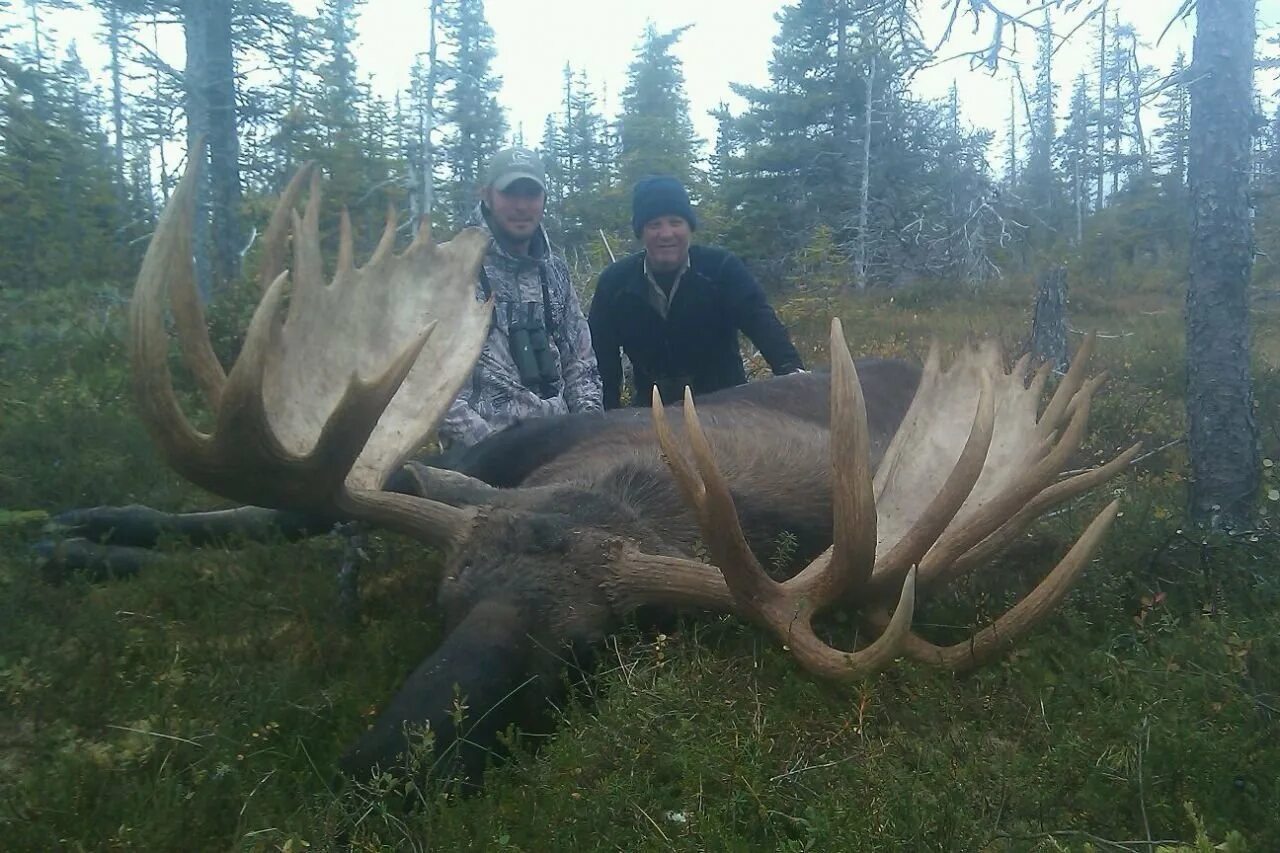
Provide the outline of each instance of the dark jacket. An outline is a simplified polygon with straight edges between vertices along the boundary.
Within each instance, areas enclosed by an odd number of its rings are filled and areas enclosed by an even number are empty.
[[[736,333],[743,332],[761,352],[776,376],[802,370],[804,365],[762,290],[739,258],[723,249],[691,245],[689,267],[681,278],[665,318],[656,310],[648,293],[652,285],[644,272],[644,252],[637,253],[612,264],[602,272],[590,307],[589,324],[603,385],[605,409],[620,407],[622,377],[620,350],[625,351],[634,368],[634,405],[649,405],[655,383],[668,403],[682,396],[685,383],[700,395],[747,382]]]

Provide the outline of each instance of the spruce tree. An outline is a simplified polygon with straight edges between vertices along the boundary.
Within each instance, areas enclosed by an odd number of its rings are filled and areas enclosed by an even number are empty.
[[[693,177],[698,143],[690,117],[682,61],[671,52],[687,26],[663,34],[651,22],[645,30],[628,71],[628,84],[623,93],[622,111],[618,123],[620,150],[619,174],[622,182],[627,188],[646,175],[669,174],[688,184]]]
[[[496,98],[502,81],[491,69],[495,53],[493,31],[486,19],[483,0],[458,0],[444,8],[442,32],[451,55],[447,68],[442,69],[445,81],[442,115],[449,129],[441,148],[450,173],[446,201],[455,226],[463,224],[469,217],[474,206],[485,163],[503,144],[508,128],[505,115]]]
[[[1080,74],[1073,87],[1068,120],[1061,137],[1057,142],[1059,164],[1066,181],[1071,210],[1071,232],[1077,245],[1083,240],[1083,220],[1090,209],[1093,144],[1092,125],[1095,109],[1090,93],[1090,84],[1086,75]]]
[[[1158,111],[1162,126],[1154,132],[1157,140],[1156,163],[1166,174],[1166,183],[1169,189],[1180,189],[1185,187],[1187,182],[1187,167],[1190,139],[1190,95],[1185,79],[1187,67],[1185,54],[1180,49],[1168,78],[1169,84],[1161,96]]]

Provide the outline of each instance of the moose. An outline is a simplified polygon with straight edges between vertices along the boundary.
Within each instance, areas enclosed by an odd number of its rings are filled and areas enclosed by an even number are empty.
[[[415,461],[478,359],[492,309],[473,295],[485,243],[474,229],[436,245],[425,227],[398,253],[392,217],[368,262],[355,266],[351,223],[342,213],[335,272],[326,277],[319,230],[321,181],[314,167],[303,167],[282,195],[265,238],[263,293],[229,373],[214,354],[194,286],[191,234],[198,157],[193,157],[149,244],[131,303],[129,350],[137,409],[157,449],[181,476],[220,497],[328,523],[351,521],[408,535],[446,553],[437,599],[448,632],[340,761],[344,773],[359,777],[403,762],[415,730],[430,730],[437,754],[452,756],[466,778],[477,778],[500,731],[556,691],[565,650],[590,650],[634,610],[699,610],[737,614],[769,633],[814,677],[844,682],[874,675],[902,657],[959,671],[987,663],[1024,637],[1063,599],[1088,563],[1118,510],[1114,501],[1101,511],[1044,579],[1005,613],[955,646],[934,645],[912,629],[915,602],[988,565],[1045,512],[1112,479],[1135,457],[1137,446],[1085,473],[1063,474],[1083,439],[1100,376],[1087,380],[1088,340],[1041,412],[1048,368],[1032,372],[1026,356],[1008,370],[994,345],[965,349],[946,368],[936,345],[920,368],[896,359],[852,359],[839,320],[831,321],[831,371],[764,380],[699,399],[651,400],[653,406],[520,423],[472,448],[450,469]],[[199,432],[182,411],[170,371],[169,316],[182,358],[213,416],[210,432]],[[852,649],[835,648],[814,625],[815,617],[833,607],[856,614],[859,638]],[[784,532],[795,538],[794,566],[770,574],[757,557]],[[459,696],[477,717],[462,736],[456,712]]]

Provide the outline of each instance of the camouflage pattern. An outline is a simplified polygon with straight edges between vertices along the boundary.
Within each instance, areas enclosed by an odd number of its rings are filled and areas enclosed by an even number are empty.
[[[530,257],[517,257],[504,250],[491,236],[483,266],[495,300],[495,315],[483,350],[471,377],[447,413],[438,433],[444,449],[473,445],[491,433],[528,418],[602,409],[602,386],[588,326],[564,259],[552,253],[545,231],[540,227],[530,248]],[[536,303],[536,317],[543,317],[543,273],[547,284],[553,329],[551,353],[560,376],[555,395],[545,400],[538,392],[521,384],[519,371],[512,356],[508,331],[516,311]],[[489,230],[482,208],[478,206],[469,224]],[[478,301],[486,298],[480,281],[475,289]]]

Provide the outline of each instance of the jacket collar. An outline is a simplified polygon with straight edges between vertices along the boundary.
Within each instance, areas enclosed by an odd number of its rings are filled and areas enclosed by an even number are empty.
[[[647,263],[646,252],[642,250],[632,257],[638,258],[635,274],[627,277],[623,288],[647,301],[650,287],[655,286],[651,283]],[[679,277],[685,286],[695,277],[700,277],[697,262],[697,249],[696,245],[691,245],[688,258],[685,265],[679,272]]]

